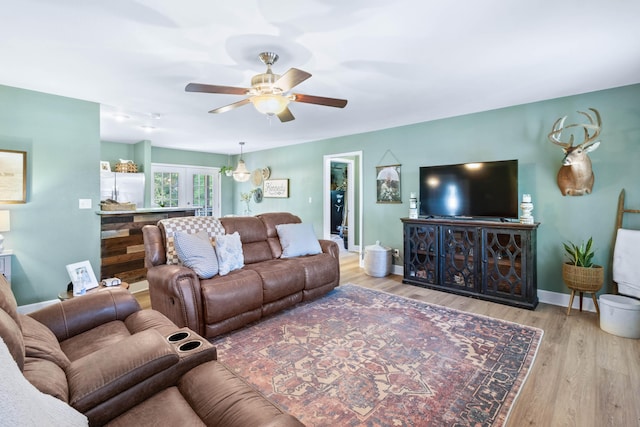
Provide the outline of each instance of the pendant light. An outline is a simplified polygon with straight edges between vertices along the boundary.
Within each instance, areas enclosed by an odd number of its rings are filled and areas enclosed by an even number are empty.
[[[241,150],[240,159],[236,168],[233,173],[233,179],[238,182],[245,182],[249,180],[251,173],[247,169],[245,164],[242,158],[244,142],[239,142]]]

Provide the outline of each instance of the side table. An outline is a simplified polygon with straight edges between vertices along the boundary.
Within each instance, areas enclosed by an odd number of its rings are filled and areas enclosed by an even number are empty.
[[[128,289],[130,285],[126,282],[122,282],[121,285],[108,287],[101,284],[98,287],[88,290],[86,294],[97,292],[107,289],[116,288]],[[76,297],[73,294],[72,285],[69,285],[66,290],[62,291],[58,294],[58,298],[62,301]]]
[[[0,252],[0,274],[4,274],[10,284],[11,282],[11,264],[13,252],[12,250],[5,250],[2,252]]]

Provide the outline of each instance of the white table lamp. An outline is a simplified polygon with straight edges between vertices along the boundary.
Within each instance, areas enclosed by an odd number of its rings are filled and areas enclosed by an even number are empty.
[[[10,211],[8,210],[0,210],[0,232],[10,231]],[[4,240],[4,236],[0,233],[0,252],[1,254],[4,250],[3,244]]]

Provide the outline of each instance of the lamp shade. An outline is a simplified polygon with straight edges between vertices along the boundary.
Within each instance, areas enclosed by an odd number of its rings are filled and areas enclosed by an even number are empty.
[[[236,181],[241,182],[245,182],[249,180],[251,175],[249,171],[247,169],[244,161],[239,159],[237,167],[233,172],[233,179]]]
[[[262,95],[258,95],[251,98],[251,101],[256,109],[260,112],[264,114],[271,115],[275,115],[279,114],[287,107],[289,103],[289,99],[281,95],[266,94]]]
[[[0,232],[10,231],[10,211],[8,210],[0,210]]]

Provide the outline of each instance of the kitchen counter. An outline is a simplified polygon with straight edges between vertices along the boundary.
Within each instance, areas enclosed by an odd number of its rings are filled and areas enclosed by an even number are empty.
[[[128,214],[136,214],[157,213],[180,212],[194,212],[200,208],[194,207],[167,207],[163,208],[160,207],[156,208],[139,208],[135,210],[119,211],[110,211],[102,210],[96,211],[96,214],[101,215]]]
[[[145,255],[142,228],[146,225],[155,225],[159,220],[177,217],[194,216],[197,209],[193,207],[179,208],[143,208],[132,211],[99,211],[95,213],[101,216],[101,259],[100,280],[113,277],[119,278],[124,282],[132,283],[146,279],[146,269],[143,264]]]

